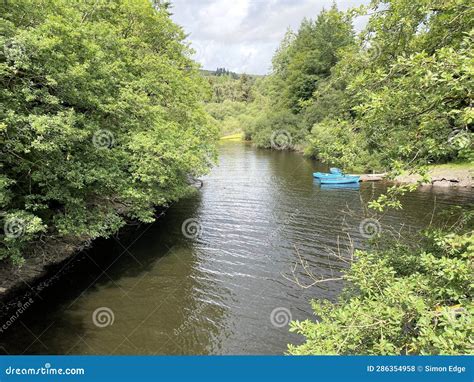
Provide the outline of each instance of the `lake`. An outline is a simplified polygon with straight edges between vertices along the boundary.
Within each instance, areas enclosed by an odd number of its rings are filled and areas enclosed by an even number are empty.
[[[249,143],[229,142],[220,145],[220,162],[204,180],[204,185],[199,191],[173,205],[153,224],[125,229],[121,236],[97,241],[93,247],[74,259],[58,274],[56,269],[43,283],[49,287],[30,296],[32,303],[24,304],[20,314],[0,336],[0,351],[14,354],[283,354],[289,343],[300,343],[302,339],[288,331],[288,320],[314,318],[310,305],[310,299],[336,299],[344,285],[339,279],[308,287],[314,278],[338,278],[351,252],[351,245],[362,249],[374,231],[415,233],[430,222],[434,208],[439,212],[450,205],[472,203],[474,198],[470,189],[423,188],[403,198],[404,210],[388,212],[378,224],[364,208],[365,203],[385,191],[388,185],[383,182],[363,183],[357,188],[325,188],[316,183],[311,176],[313,171],[327,171],[327,166],[293,153],[254,149]],[[307,272],[302,268],[300,258],[307,267]]]

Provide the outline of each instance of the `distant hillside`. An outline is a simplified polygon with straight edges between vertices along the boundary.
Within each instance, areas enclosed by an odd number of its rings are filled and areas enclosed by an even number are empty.
[[[231,77],[235,79],[239,79],[244,73],[237,73],[231,71],[224,68],[218,68],[215,70],[209,70],[201,69],[200,72],[205,76],[227,76]],[[264,75],[249,74],[245,74],[253,79],[264,77]]]

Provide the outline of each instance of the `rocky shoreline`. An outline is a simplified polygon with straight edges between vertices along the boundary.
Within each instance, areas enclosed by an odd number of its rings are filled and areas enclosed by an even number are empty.
[[[431,179],[430,183],[423,184],[422,186],[454,187],[461,187],[474,188],[474,166],[470,169],[442,168],[444,167],[434,168],[429,171],[429,175]],[[413,174],[399,175],[394,181],[401,183],[415,183],[421,180],[421,176]]]
[[[430,186],[449,187],[461,187],[470,188],[474,187],[474,165],[472,169],[464,169],[442,168],[434,168],[429,171],[430,182],[421,184],[422,187]],[[394,180],[396,183],[405,184],[415,184],[422,180],[421,176],[417,174],[406,174],[397,176]],[[365,182],[387,180],[387,173],[381,173],[379,174],[354,174],[360,177],[361,182]]]

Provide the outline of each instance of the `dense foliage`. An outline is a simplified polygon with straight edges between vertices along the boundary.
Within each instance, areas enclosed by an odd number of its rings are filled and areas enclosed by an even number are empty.
[[[20,262],[22,253],[31,241],[53,237],[79,237],[92,238],[109,235],[123,225],[126,217],[150,223],[153,219],[154,206],[167,204],[188,192],[187,176],[205,173],[215,155],[214,144],[216,134],[201,104],[208,87],[190,56],[192,52],[184,42],[185,34],[170,18],[165,2],[142,0],[89,1],[45,0],[12,0],[0,3],[0,127],[1,145],[0,206],[3,212],[4,233],[0,237],[0,259],[11,258]]]
[[[213,118],[215,123],[219,128],[222,136],[243,132],[243,127],[252,124],[259,111],[260,97],[255,91],[255,86],[261,79],[245,74],[238,75],[219,67],[216,71],[206,75],[206,77],[212,89],[212,93],[211,97],[206,104],[206,110]]]
[[[283,123],[289,120],[288,131],[292,136],[292,148],[303,146],[307,154],[349,169],[362,171],[377,170],[392,170],[403,164],[421,164],[459,160],[473,160],[472,140],[473,120],[472,97],[474,64],[473,43],[474,9],[468,0],[400,0],[373,0],[369,6],[343,13],[334,8],[322,12],[315,21],[305,20],[297,33],[288,32],[273,59],[273,72],[268,78],[263,94],[271,100],[263,118],[248,131],[258,146],[268,147],[272,133],[282,128],[275,121],[275,114],[280,115]],[[367,28],[356,37],[352,30],[352,18],[370,13]]]
[[[474,215],[470,211],[453,227],[447,230],[431,229],[424,233],[419,243],[415,246],[389,241],[382,247],[356,252],[357,260],[344,276],[350,285],[337,303],[326,301],[313,301],[313,308],[318,321],[292,322],[292,330],[304,335],[307,341],[299,346],[289,346],[290,354],[371,354],[375,355],[424,354],[472,354],[473,327],[472,318],[474,312],[472,275],[472,261],[474,257],[474,237],[472,231],[472,222]]]
[[[253,124],[244,127],[246,134],[260,147],[275,147],[272,137],[281,133],[291,137],[291,141],[282,148],[294,148],[304,145],[318,111],[312,110],[314,92],[330,78],[331,68],[339,61],[338,52],[345,47],[354,43],[354,34],[352,30],[351,18],[333,6],[330,10],[324,10],[315,20],[305,19],[296,34],[289,29],[273,59],[273,72],[263,80],[255,90],[262,98],[266,98],[265,106]],[[340,98],[339,95],[328,101],[321,113],[328,114],[333,108],[340,109]]]

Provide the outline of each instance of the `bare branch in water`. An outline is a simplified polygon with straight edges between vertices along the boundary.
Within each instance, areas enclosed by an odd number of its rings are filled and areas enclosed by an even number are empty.
[[[298,258],[290,269],[291,273],[291,277],[281,272],[282,277],[283,277],[287,280],[296,284],[302,288],[307,289],[318,284],[327,282],[343,280],[344,278],[343,276],[337,277],[331,276],[333,277],[320,277],[314,274],[310,267],[308,261],[303,258],[300,253],[297,247],[295,245],[295,252]],[[352,241],[349,236],[351,252],[350,253],[350,260],[341,255],[339,248],[337,253],[329,249],[328,254],[328,259],[330,254],[345,263],[349,263],[354,260],[353,247]],[[305,283],[301,282],[299,277],[296,272],[299,266],[302,268],[305,275],[311,280],[309,283]],[[338,238],[338,249],[339,247],[339,236]],[[333,272],[333,268],[331,268],[332,274]],[[341,272],[340,268],[337,272]]]

